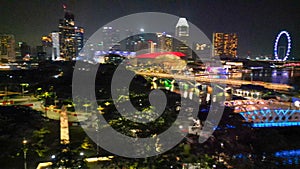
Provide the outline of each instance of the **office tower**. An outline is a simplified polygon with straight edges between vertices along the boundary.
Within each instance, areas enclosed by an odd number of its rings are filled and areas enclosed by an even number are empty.
[[[80,52],[84,45],[84,29],[81,27],[75,27],[75,31],[76,47],[76,56],[78,56],[79,52]]]
[[[51,33],[52,47],[52,53],[51,51],[52,55],[51,56],[52,60],[56,60],[56,59],[60,58],[60,43],[59,32],[53,32]]]
[[[60,56],[65,60],[71,60],[75,59],[76,55],[76,45],[75,32],[75,28],[74,15],[68,10],[66,10],[66,6],[64,6],[64,9],[65,15],[63,19],[60,19],[59,24],[59,36]]]
[[[47,60],[47,56],[46,47],[42,45],[38,46],[36,46],[36,50],[37,58],[40,62],[41,61]]]
[[[237,57],[237,48],[238,38],[236,33],[213,33],[213,56],[230,57]]]
[[[121,50],[133,52],[131,51],[134,51],[134,47],[135,43],[134,38],[134,32],[132,30],[126,29],[125,32],[126,39],[124,39],[120,42],[121,44]]]
[[[177,23],[176,26],[175,37],[179,40],[186,44],[188,44],[189,36],[189,26],[187,21],[186,18],[180,18]]]
[[[18,48],[21,55],[21,57],[25,57],[26,55],[31,54],[31,49],[29,45],[28,46],[26,42],[18,42]]]
[[[51,47],[52,45],[52,41],[51,34],[48,35],[50,36],[42,36],[41,38],[42,46]]]
[[[167,51],[172,51],[173,49],[173,40],[172,36],[167,34],[164,31],[163,33],[159,33],[155,34],[157,35],[157,47],[160,51],[169,52]]]
[[[104,50],[120,50],[120,31],[117,29],[115,29],[111,27],[103,27],[102,30],[103,42],[103,46]]]
[[[42,47],[37,48],[37,55],[40,60],[52,60],[52,49],[53,51],[52,33],[51,33],[47,36],[43,36],[41,39],[42,43]],[[59,52],[58,55],[59,57]],[[40,52],[42,53],[39,53]]]
[[[180,18],[177,23],[176,26],[175,35],[175,39],[173,41],[174,47],[174,51],[182,52],[183,53],[187,55],[185,56],[191,57],[191,49],[188,47],[189,43],[189,26],[187,21],[186,18]]]
[[[156,52],[156,45],[158,45],[151,40],[149,40],[148,43],[148,53],[152,53]]]
[[[14,61],[15,59],[15,53],[16,55],[15,48],[15,40],[14,35],[8,34],[0,34],[0,62],[5,61]]]

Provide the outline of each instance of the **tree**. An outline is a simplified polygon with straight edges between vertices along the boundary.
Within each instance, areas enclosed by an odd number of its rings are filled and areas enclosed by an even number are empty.
[[[45,144],[45,135],[49,134],[50,132],[49,130],[45,128],[41,128],[41,129],[33,131],[32,141],[32,145],[31,145],[33,150],[36,152],[39,157],[44,157],[45,153],[49,151],[49,147]]]

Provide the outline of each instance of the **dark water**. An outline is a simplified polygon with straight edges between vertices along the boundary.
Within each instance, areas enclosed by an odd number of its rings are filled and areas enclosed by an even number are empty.
[[[252,70],[252,72],[247,73],[237,74],[234,76],[229,76],[228,78],[238,79],[242,80],[257,81],[271,82],[272,83],[287,84],[292,86],[296,89],[294,90],[299,90],[300,88],[300,70],[284,69],[263,69],[261,70]]]

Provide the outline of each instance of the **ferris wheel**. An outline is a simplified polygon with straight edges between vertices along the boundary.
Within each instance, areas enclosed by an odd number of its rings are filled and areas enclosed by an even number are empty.
[[[288,59],[290,53],[291,47],[291,39],[289,33],[286,31],[281,31],[277,36],[275,41],[274,48],[274,52],[275,60],[280,61],[284,61]],[[287,49],[283,58],[279,58],[278,49],[278,44],[280,39],[282,35],[285,35],[287,39]]]

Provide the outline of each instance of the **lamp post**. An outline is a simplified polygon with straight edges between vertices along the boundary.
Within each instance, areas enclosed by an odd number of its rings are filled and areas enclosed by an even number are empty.
[[[24,138],[22,142],[23,146],[23,153],[24,157],[23,155],[24,159],[24,169],[27,169],[27,153],[28,149],[27,146],[28,141]]]
[[[98,146],[99,142],[99,119],[97,114],[97,119],[96,124],[97,122],[96,131],[96,142],[97,140],[96,147],[96,151],[98,157],[99,155],[99,144]],[[101,106],[100,105],[97,109],[99,114],[103,115],[104,113],[105,112],[101,111],[105,109]]]
[[[92,105],[85,103],[87,104],[83,104],[83,107],[85,107],[85,113],[87,113],[87,108]]]
[[[22,88],[22,95],[24,98],[24,87],[28,87],[30,85],[27,83],[22,83],[20,84]]]

